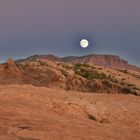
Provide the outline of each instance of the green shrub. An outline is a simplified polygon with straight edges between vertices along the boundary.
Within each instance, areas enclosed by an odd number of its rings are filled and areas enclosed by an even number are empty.
[[[140,90],[140,88],[139,88],[135,86],[132,88],[135,90]]]
[[[125,79],[127,78],[122,78],[123,81],[127,80]]]
[[[120,84],[123,86],[127,84],[126,83],[122,81],[121,82]]]
[[[130,89],[127,87],[123,87],[122,90],[123,93],[130,94],[132,93],[131,89]]]
[[[136,85],[129,83],[127,83],[127,86],[130,87],[134,87]]]
[[[127,74],[128,74],[128,70],[126,68],[125,70],[117,69],[117,71]]]
[[[105,86],[110,87],[111,86],[111,82],[108,80],[103,80],[102,82]]]
[[[122,71],[125,73],[129,73],[128,72],[126,69]]]
[[[140,75],[136,75],[134,74],[132,75],[138,79],[140,79]]]
[[[88,114],[88,118],[92,120],[97,121],[96,117],[94,115]]]
[[[79,63],[75,65],[74,68],[75,70],[80,69],[83,67],[90,67],[88,66],[90,65],[86,64]]]
[[[103,73],[99,73],[96,71],[87,70],[83,69],[77,69],[79,70],[75,70],[75,73],[89,80],[96,79],[101,79],[99,80],[105,79],[108,77]]]
[[[109,75],[107,79],[110,81],[114,83],[118,83],[118,80],[114,78],[110,75]]]

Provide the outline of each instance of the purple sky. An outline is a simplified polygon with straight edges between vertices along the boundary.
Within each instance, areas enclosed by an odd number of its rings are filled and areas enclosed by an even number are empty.
[[[51,53],[59,56],[91,54],[92,53],[115,54],[120,56],[126,59],[131,63],[136,64],[140,66],[140,54],[139,56],[140,48],[140,0],[74,0],[0,0],[0,59],[1,61],[5,60],[10,57],[17,58],[22,58],[30,55],[37,54],[46,54]],[[79,41],[83,38],[87,38],[90,42],[89,48],[85,49],[81,49],[79,45]],[[96,45],[94,48],[94,42]]]

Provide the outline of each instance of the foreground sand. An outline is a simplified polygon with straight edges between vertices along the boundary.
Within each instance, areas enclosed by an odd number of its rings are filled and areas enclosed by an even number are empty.
[[[140,97],[135,96],[131,95],[109,94],[94,94],[62,91],[52,89],[29,86],[11,85],[1,85],[0,88],[0,140],[140,140]],[[94,120],[88,117],[90,116],[94,117],[97,121]]]

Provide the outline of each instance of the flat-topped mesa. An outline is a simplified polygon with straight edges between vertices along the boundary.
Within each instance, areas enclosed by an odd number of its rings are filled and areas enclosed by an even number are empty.
[[[20,71],[18,67],[16,65],[13,59],[11,58],[7,60],[4,70],[8,72],[17,73],[21,72]]]
[[[121,69],[127,69],[134,70],[140,72],[140,68],[131,64],[130,64],[125,60],[119,57],[120,56],[110,55],[104,55],[93,54],[89,55],[83,56],[78,57],[74,56],[73,57],[69,56],[71,57],[66,57],[62,58],[62,61],[66,62],[70,62],[75,64],[80,63],[85,63],[92,64],[98,66],[105,67]]]
[[[93,64],[106,67],[115,67],[120,66],[124,67],[129,64],[128,63],[128,62],[122,59],[118,56],[108,55],[94,55],[96,56],[92,56],[88,58],[87,56],[87,60],[91,63],[95,63]]]
[[[110,67],[119,66],[117,65],[121,66],[125,66],[128,65],[128,62],[122,59],[118,56],[112,55],[86,55],[88,56],[74,57],[67,57],[63,58],[64,61],[68,61],[74,63],[80,63],[80,62],[84,63],[88,63],[100,66]]]

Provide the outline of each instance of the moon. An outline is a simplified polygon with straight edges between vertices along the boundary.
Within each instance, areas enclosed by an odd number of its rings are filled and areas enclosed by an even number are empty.
[[[83,48],[87,48],[89,44],[89,41],[86,39],[82,39],[80,42],[80,46]]]

